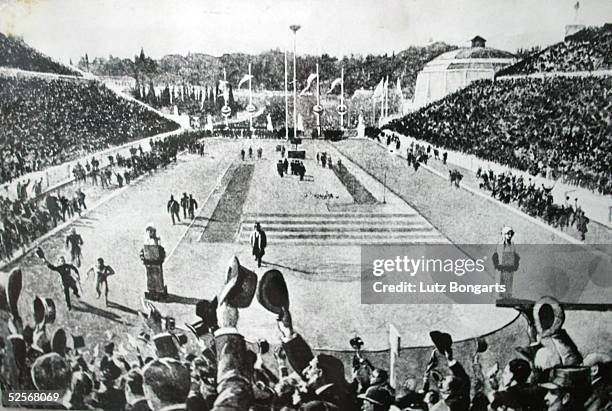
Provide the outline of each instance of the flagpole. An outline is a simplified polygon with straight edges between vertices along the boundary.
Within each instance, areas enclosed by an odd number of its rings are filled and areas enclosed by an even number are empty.
[[[301,26],[297,25],[291,25],[290,28],[294,34],[293,49],[293,92],[294,96],[293,101],[294,106],[293,107],[293,117],[294,139],[297,139],[297,91],[296,68],[296,44],[297,32]]]
[[[317,62],[316,66],[317,84],[317,106],[320,106],[320,88],[319,69],[319,65]],[[320,138],[321,134],[320,115],[319,111],[316,113],[317,129],[317,138]]]
[[[288,134],[288,75],[287,52],[285,49],[284,60],[285,84],[285,133],[285,137],[287,140],[289,139]]]
[[[380,97],[380,119],[377,121],[381,124],[379,125],[382,125],[382,120],[385,115],[385,90],[384,92],[385,84],[385,79],[382,79],[383,83],[383,87],[382,94]]]
[[[340,104],[342,106],[344,106],[344,102],[343,98],[344,88],[343,81],[344,75],[343,66],[341,69],[341,85]],[[344,114],[341,110],[340,115],[340,128],[342,131],[343,127],[343,120]]]
[[[248,67],[249,73],[249,105],[251,108],[252,104],[252,93],[251,74],[251,64],[250,62]],[[251,112],[249,114],[249,118],[250,130],[252,133],[253,129],[253,116]]]

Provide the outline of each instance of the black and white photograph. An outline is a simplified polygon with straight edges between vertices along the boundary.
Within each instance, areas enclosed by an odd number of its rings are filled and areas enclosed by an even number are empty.
[[[612,0],[0,0],[0,409],[144,411],[612,411]]]

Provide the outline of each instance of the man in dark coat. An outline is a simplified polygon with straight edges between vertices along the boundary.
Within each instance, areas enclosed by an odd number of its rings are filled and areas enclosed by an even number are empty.
[[[181,207],[183,210],[183,215],[184,219],[187,219],[187,212],[189,205],[189,198],[187,195],[187,193],[183,193],[183,195],[181,198],[180,203]]]
[[[344,366],[340,360],[330,355],[320,354],[315,357],[308,343],[298,334],[294,332],[290,312],[284,308],[277,325],[282,335],[282,347],[286,354],[289,363],[295,371],[299,373],[306,382],[307,391],[301,398],[302,407],[308,408],[311,403],[318,403],[328,409],[352,410],[356,408],[356,396],[350,392],[350,386],[345,379],[344,372]]]
[[[170,212],[172,220],[173,225],[177,224],[176,223],[176,220],[181,221],[180,218],[179,214],[180,210],[180,205],[174,198],[172,194],[167,205],[167,211]]]
[[[81,247],[83,243],[82,237],[77,233],[75,228],[73,228],[70,233],[66,238],[66,247],[69,248],[71,256],[71,261],[77,268],[81,266],[81,260],[82,256]]]
[[[81,278],[80,277],[78,270],[75,266],[71,264],[67,264],[64,257],[59,257],[59,264],[56,266],[51,264],[45,256],[42,256],[43,259],[47,265],[48,268],[56,272],[60,275],[63,287],[66,303],[69,310],[72,308],[70,298],[70,289],[77,298],[80,298],[79,292],[77,286],[77,280],[73,277],[71,273],[74,272],[77,279]]]
[[[262,258],[265,253],[265,249],[267,245],[267,238],[265,233],[261,227],[260,222],[255,222],[254,230],[250,237],[250,243],[252,247],[252,253],[258,263],[258,267],[261,267]]]

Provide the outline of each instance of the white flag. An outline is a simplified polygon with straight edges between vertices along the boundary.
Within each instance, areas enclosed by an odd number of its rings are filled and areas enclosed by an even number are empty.
[[[220,80],[219,83],[219,90],[221,93],[222,94],[218,97],[223,97],[226,105],[228,102],[229,95],[228,82],[224,80]]]
[[[327,92],[327,94],[330,94],[337,86],[341,84],[342,80],[341,78],[337,78],[331,83],[330,88]]]
[[[399,96],[403,99],[403,94],[401,86],[400,78],[398,78],[397,81],[396,91]]]
[[[301,91],[300,96],[302,96],[309,90],[311,86],[313,81],[317,78],[317,75],[315,73],[311,73],[308,77],[307,79],[307,83],[304,89]]]
[[[375,98],[382,96],[384,88],[384,79],[381,79],[380,83],[377,85],[375,89],[372,97]]]
[[[237,88],[240,89],[241,85],[253,78],[253,75],[251,75],[247,74],[243,76],[243,77],[239,82]]]

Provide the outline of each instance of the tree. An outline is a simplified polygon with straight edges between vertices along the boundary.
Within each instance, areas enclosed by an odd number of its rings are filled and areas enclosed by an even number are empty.
[[[153,106],[157,106],[157,98],[155,94],[154,84],[151,80],[149,83],[149,89],[146,97],[146,101],[149,105]]]

